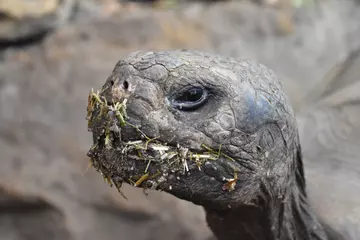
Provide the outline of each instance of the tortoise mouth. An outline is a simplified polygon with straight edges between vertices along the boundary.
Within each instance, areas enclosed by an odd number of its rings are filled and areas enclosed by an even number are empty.
[[[110,186],[115,185],[119,191],[123,182],[145,189],[164,190],[169,190],[170,183],[190,175],[194,171],[202,171],[202,166],[212,161],[220,159],[234,160],[221,152],[221,149],[215,150],[202,144],[203,150],[197,150],[177,145],[165,143],[158,138],[151,138],[141,131],[140,127],[136,126],[126,114],[126,98],[122,102],[108,101],[98,92],[91,91],[89,94],[87,110],[88,129],[93,133],[93,145],[87,153],[91,164],[102,175],[104,179]],[[234,184],[234,179],[223,179],[225,188],[230,187],[226,190],[233,190]],[[133,133],[129,135],[129,131]]]

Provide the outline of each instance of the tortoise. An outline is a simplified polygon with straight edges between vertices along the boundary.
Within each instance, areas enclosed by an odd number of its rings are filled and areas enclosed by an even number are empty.
[[[90,90],[87,109],[88,127],[93,136],[93,144],[88,153],[92,165],[110,185],[115,185],[120,192],[123,182],[140,188],[164,191],[181,199],[203,206],[208,224],[218,240],[244,239],[277,239],[281,240],[300,239],[358,239],[356,229],[360,222],[359,195],[360,181],[357,147],[359,143],[359,121],[360,117],[358,93],[354,87],[342,88],[334,93],[331,89],[324,89],[322,97],[296,115],[287,96],[284,92],[281,81],[274,72],[267,67],[253,60],[232,58],[198,51],[184,50],[153,52],[133,52],[118,62],[100,90]]]

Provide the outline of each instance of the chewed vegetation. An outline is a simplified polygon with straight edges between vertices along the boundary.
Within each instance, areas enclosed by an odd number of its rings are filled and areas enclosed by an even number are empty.
[[[108,103],[105,98],[98,92],[91,90],[88,97],[87,115],[88,127],[89,131],[96,132],[93,145],[90,149],[88,155],[90,158],[89,166],[94,167],[103,177],[106,182],[111,186],[115,185],[120,192],[121,182],[116,184],[111,174],[106,174],[102,165],[102,161],[101,157],[106,152],[114,151],[118,154],[124,156],[131,154],[131,159],[145,161],[147,164],[142,174],[127,176],[127,179],[122,179],[138,188],[144,181],[156,179],[156,183],[153,183],[153,188],[167,179],[163,177],[170,171],[178,171],[184,174],[190,172],[189,163],[194,163],[201,172],[201,166],[207,161],[215,161],[221,157],[235,162],[235,160],[221,151],[221,144],[218,149],[213,149],[203,144],[202,146],[203,150],[201,153],[196,153],[179,145],[175,146],[170,146],[160,141],[156,138],[149,138],[139,127],[132,124],[127,121],[128,117],[126,112],[127,104],[127,98],[120,102],[114,102]],[[121,141],[121,129],[127,126],[133,127],[139,134],[139,139],[134,141]],[[237,177],[234,173],[234,179],[228,179],[222,188],[230,191],[234,189]],[[152,164],[158,164],[159,168],[156,173],[151,174],[148,167]]]

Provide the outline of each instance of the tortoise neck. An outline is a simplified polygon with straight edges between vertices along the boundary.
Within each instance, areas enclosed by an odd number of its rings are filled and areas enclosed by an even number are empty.
[[[278,196],[266,186],[262,188],[265,191],[254,206],[244,205],[234,209],[220,210],[216,210],[205,207],[205,209],[209,226],[219,240],[256,240],[329,240],[334,238],[326,236],[328,235],[319,219],[311,208],[306,195],[304,174],[300,146],[295,155],[294,167],[295,171],[287,177],[286,187],[282,186],[281,197]]]
[[[243,206],[236,209],[223,210],[219,211],[213,209],[205,208],[207,221],[209,226],[219,240],[297,240],[328,240],[324,228],[317,217],[308,205],[306,197],[298,191],[294,191],[288,199],[282,199],[270,202],[262,206]]]

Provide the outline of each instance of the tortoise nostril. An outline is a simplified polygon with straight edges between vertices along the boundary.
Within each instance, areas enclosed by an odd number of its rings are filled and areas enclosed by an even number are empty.
[[[112,103],[121,102],[125,99],[123,98],[128,98],[130,94],[129,90],[128,92],[130,86],[128,81],[119,79],[117,79],[113,82],[114,81],[110,81],[110,84],[114,84],[109,88],[109,94],[112,101]]]
[[[125,90],[128,90],[129,84],[127,81],[124,81],[123,86]]]

